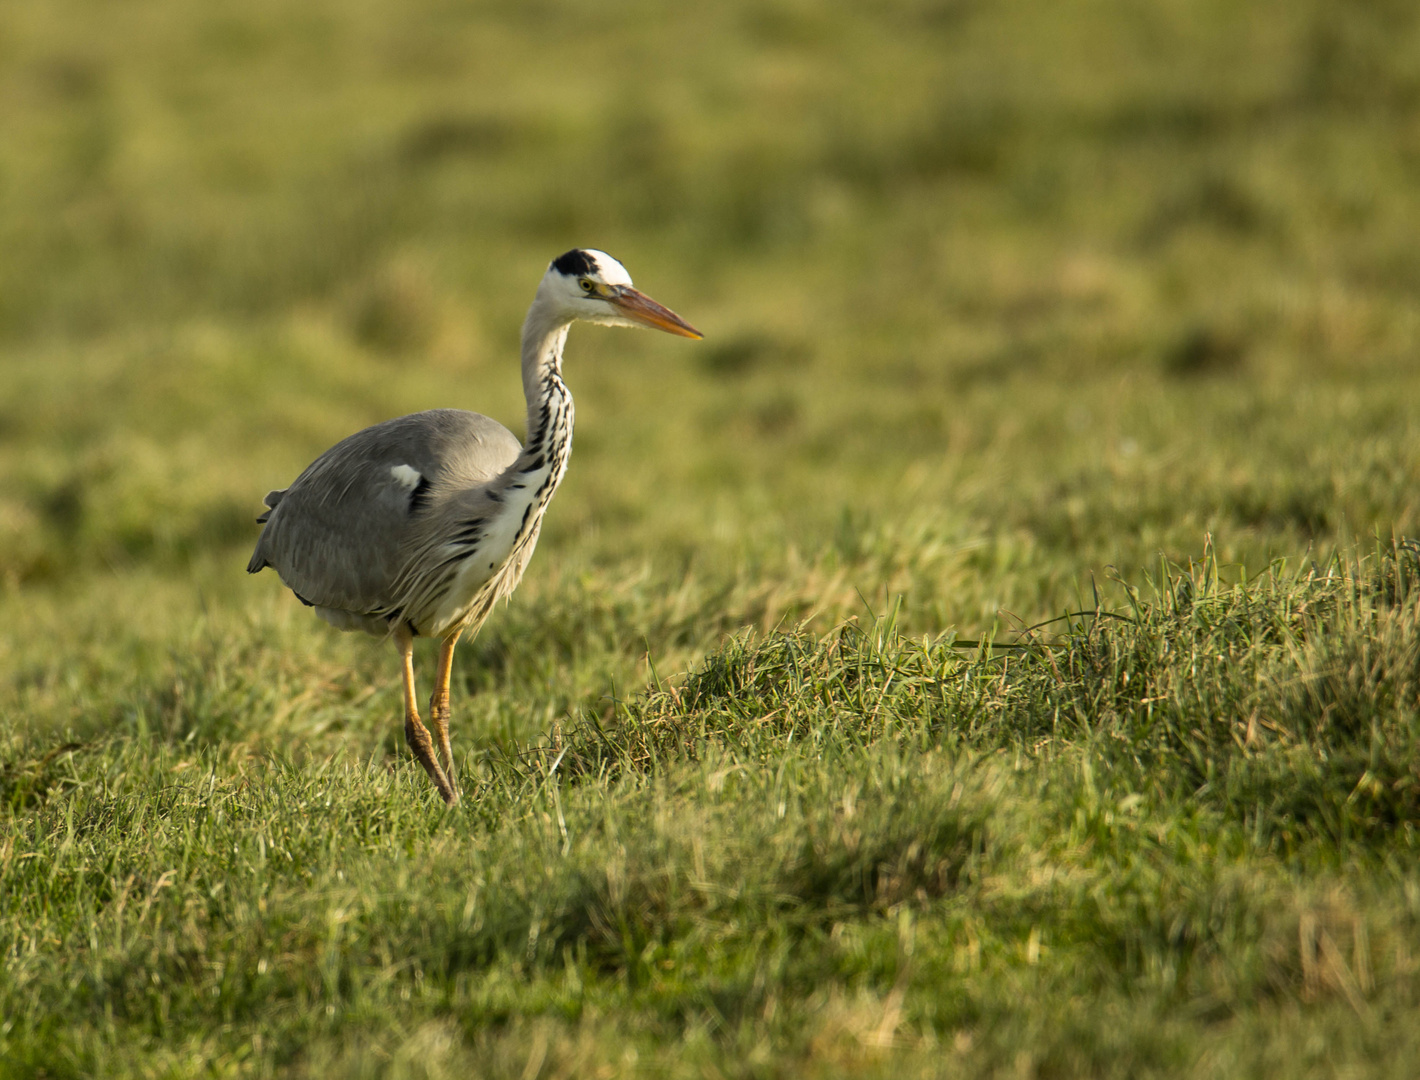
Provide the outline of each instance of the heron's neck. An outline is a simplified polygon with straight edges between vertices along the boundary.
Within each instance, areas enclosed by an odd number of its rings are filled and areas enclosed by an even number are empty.
[[[561,376],[562,354],[570,323],[547,315],[536,301],[529,311],[523,330],[522,349],[522,372],[527,410],[525,455],[536,456],[550,449],[552,443],[570,443],[572,424],[572,397]]]

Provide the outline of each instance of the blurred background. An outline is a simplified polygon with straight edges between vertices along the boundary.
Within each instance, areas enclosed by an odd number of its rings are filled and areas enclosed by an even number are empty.
[[[628,265],[641,287],[707,332],[703,344],[587,327],[573,332],[565,371],[578,403],[577,450],[530,579],[566,567],[650,573],[655,580],[772,581],[786,596],[742,614],[765,624],[900,593],[922,630],[1058,612],[1096,571],[1197,557],[1209,532],[1221,557],[1256,565],[1418,527],[1415,351],[1420,270],[1420,18],[1409,0],[879,0],[728,0],[714,4],[276,0],[55,0],[0,9],[0,581],[13,598],[141,573],[184,579],[202,565],[236,589],[261,497],[346,433],[392,415],[446,404],[483,411],[523,431],[516,347],[522,315],[547,261],[572,245],[605,248]]]

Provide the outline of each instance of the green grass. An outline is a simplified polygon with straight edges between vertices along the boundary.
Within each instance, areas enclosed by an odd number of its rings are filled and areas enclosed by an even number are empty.
[[[1011,2],[628,4],[79,3],[67,0],[0,13],[0,871],[0,1074],[20,1076],[1409,1076],[1420,1053],[1420,566],[1420,446],[1416,228],[1420,221],[1420,20],[1406,3]],[[520,420],[515,333],[545,260],[577,243],[612,250],[648,290],[708,333],[703,344],[581,327],[567,347],[579,422],[574,458],[525,584],[456,660],[454,738],[466,798],[446,812],[403,746],[393,650],[322,627],[269,575],[242,574],[261,497],[350,430],[401,412],[449,404]]]
[[[1084,614],[1032,648],[990,652],[900,636],[891,625],[733,639],[685,678],[588,712],[533,746],[496,742],[465,758],[465,804],[445,813],[372,716],[361,735],[329,738],[329,707],[314,711],[300,741],[332,753],[291,753],[291,737],[241,729],[243,718],[270,713],[272,674],[247,649],[277,643],[271,626],[210,638],[183,655],[172,687],[125,701],[123,716],[77,744],[13,746],[1,789],[10,817],[4,848],[6,1057],[13,1069],[72,1075],[280,1072],[522,1072],[530,1055],[557,1072],[643,1065],[669,1073],[1034,1070],[1051,1075],[1305,1075],[1351,1062],[1402,1076],[1416,1053],[1419,775],[1417,565],[1407,549],[1356,564],[1271,572],[1230,587],[1207,564],[1131,601],[1111,617]]]

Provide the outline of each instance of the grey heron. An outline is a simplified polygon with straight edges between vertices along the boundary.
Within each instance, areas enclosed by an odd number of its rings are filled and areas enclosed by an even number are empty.
[[[401,656],[406,741],[447,804],[458,802],[448,727],[450,678],[454,649],[462,633],[476,633],[498,600],[510,595],[521,579],[538,538],[544,512],[565,472],[571,448],[575,408],[561,371],[564,345],[571,322],[651,327],[690,338],[703,336],[679,316],[635,289],[623,264],[600,250],[573,249],[551,262],[529,309],[522,331],[522,378],[527,407],[526,447],[504,426],[485,416],[456,409],[434,409],[382,422],[351,435],[319,456],[289,487],[266,495],[262,530],[247,569],[253,574],[270,565],[300,601],[333,626],[393,639]],[[412,653],[416,635],[442,639],[429,711],[434,738],[419,718]]]

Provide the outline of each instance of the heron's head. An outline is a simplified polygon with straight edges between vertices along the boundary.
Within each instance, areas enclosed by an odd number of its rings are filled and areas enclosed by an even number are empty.
[[[539,290],[539,298],[547,303],[560,315],[570,320],[582,320],[602,325],[651,327],[682,336],[699,339],[703,335],[673,312],[632,287],[631,277],[622,264],[605,252],[591,249],[572,249],[551,262]]]

